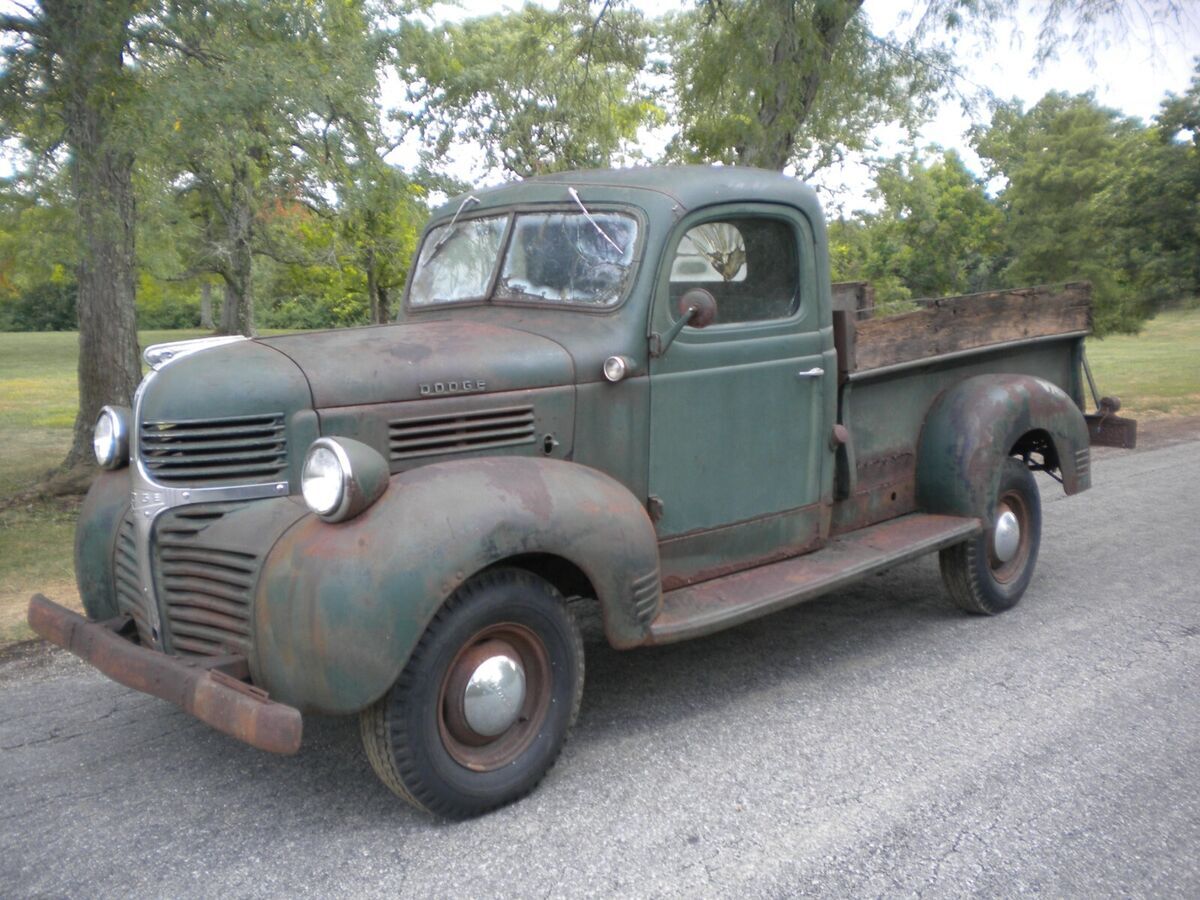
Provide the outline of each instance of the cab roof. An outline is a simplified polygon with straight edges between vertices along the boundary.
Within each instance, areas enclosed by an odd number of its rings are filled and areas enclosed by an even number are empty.
[[[595,199],[607,201],[620,199],[623,193],[632,201],[640,194],[654,194],[670,200],[683,211],[718,203],[739,202],[785,203],[803,210],[812,218],[820,219],[820,205],[813,190],[798,180],[775,171],[739,166],[703,166],[693,165],[568,171],[534,177],[517,182],[478,190],[455,197],[433,213],[433,221],[453,215],[468,196],[475,196],[480,202],[479,208],[545,201],[557,191],[547,190],[562,186],[563,200],[568,200],[565,187],[575,186],[588,203],[587,187],[596,191]]]

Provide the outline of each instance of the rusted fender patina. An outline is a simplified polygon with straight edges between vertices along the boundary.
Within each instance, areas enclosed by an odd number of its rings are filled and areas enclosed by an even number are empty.
[[[644,508],[624,486],[598,470],[551,459],[497,457],[432,464],[393,476],[383,497],[363,514],[343,524],[328,524],[311,515],[300,520],[277,542],[266,559],[256,592],[253,680],[281,701],[308,711],[336,714],[353,713],[370,705],[392,686],[439,606],[470,576],[492,565],[521,556],[544,555],[566,561],[586,577],[602,607],[608,639],[617,647],[635,646],[645,640],[646,623],[658,606],[658,553],[654,529]],[[651,606],[645,602],[645,586],[652,583]]]
[[[1029,375],[984,375],[966,379],[937,397],[930,410],[920,436],[917,473],[917,498],[919,507],[926,512],[964,516],[979,516],[989,523],[993,520],[1003,460],[1032,435],[1048,439],[1060,470],[1065,493],[1074,494],[1090,487],[1089,439],[1083,415],[1068,395],[1049,381]]]

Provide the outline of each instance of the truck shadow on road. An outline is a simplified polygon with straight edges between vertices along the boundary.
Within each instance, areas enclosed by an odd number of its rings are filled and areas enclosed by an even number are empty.
[[[914,657],[930,653],[931,632],[961,631],[964,653],[970,645],[969,632],[985,623],[952,607],[942,588],[935,557],[911,563],[833,595],[712,636],[672,646],[616,652],[593,633],[586,642],[586,683],[581,713],[564,759],[540,791],[554,790],[555,782],[573,777],[571,762],[580,757],[604,757],[607,745],[653,735],[671,725],[736,707],[750,696],[777,690],[802,703],[806,693],[821,699],[831,684],[844,682],[848,673],[864,678],[873,672],[882,678]],[[335,778],[337,794],[354,796],[355,816],[378,814],[394,820],[406,817],[405,808],[377,783],[360,746],[355,722],[343,718],[308,717],[303,751],[296,759],[279,762],[290,774],[283,777],[320,780],[311,787],[323,791],[333,787],[324,779]],[[952,654],[960,642],[951,638],[939,653]],[[435,821],[417,815],[416,821],[431,825]]]
[[[907,676],[914,660],[952,662],[959,653],[972,653],[973,638],[989,621],[959,613],[944,596],[935,557],[908,564],[844,591],[710,637],[663,648],[618,652],[593,639],[586,644],[587,675],[581,716],[559,764],[532,797],[487,819],[507,823],[531,803],[542,813],[571,817],[580,805],[602,801],[614,789],[639,797],[653,788],[629,769],[632,761],[643,771],[663,762],[653,755],[669,745],[675,754],[721,729],[735,736],[775,726],[797,735],[815,728],[842,730],[846,741],[872,740],[841,720],[840,710],[865,683],[873,690]],[[271,845],[282,835],[314,837],[329,829],[386,829],[417,834],[450,826],[412,810],[378,783],[361,748],[355,719],[308,716],[303,747],[295,757],[277,757],[252,749],[211,730],[165,703],[136,695],[97,676],[87,676],[75,686],[72,707],[41,714],[11,758],[17,773],[35,771],[50,784],[70,775],[72,809],[92,802],[117,839],[134,839],[147,825],[148,798],[169,796],[180,827],[204,833],[217,809],[222,830],[241,833],[249,845]],[[766,722],[769,710],[787,707],[787,723]],[[23,686],[34,702],[49,683]],[[29,810],[36,816],[55,799],[47,796]],[[825,707],[819,722],[808,706]],[[882,705],[890,702],[885,691],[875,691]],[[1010,628],[1006,617],[989,623]],[[134,798],[114,806],[111,797]]]

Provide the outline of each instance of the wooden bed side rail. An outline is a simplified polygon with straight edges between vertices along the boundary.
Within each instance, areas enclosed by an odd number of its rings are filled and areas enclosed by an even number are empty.
[[[856,321],[854,316],[834,310],[834,330],[840,381],[861,372],[917,362],[921,360],[1012,343],[1056,336],[1087,334],[1092,330],[1091,286],[1087,281],[1060,285],[1031,287],[934,299],[918,310],[886,317]]]

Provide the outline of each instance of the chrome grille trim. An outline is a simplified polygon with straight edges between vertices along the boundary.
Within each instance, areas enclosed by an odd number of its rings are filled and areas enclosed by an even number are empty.
[[[533,407],[526,405],[392,420],[389,424],[389,451],[392,462],[430,456],[477,450],[485,450],[533,443],[535,439],[535,424]]]
[[[288,462],[285,416],[281,413],[199,420],[143,421],[138,424],[141,463],[154,481],[163,484],[238,484],[273,482],[285,474]]]

